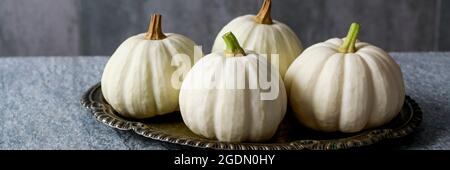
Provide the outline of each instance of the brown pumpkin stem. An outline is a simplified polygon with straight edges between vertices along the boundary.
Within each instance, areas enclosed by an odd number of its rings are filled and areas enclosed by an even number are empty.
[[[271,16],[271,0],[264,0],[264,2],[258,14],[256,15],[255,20],[257,23],[262,24],[269,24],[267,25],[273,24],[273,22]]]
[[[147,34],[145,36],[146,39],[151,40],[161,40],[165,38],[167,38],[166,37],[162,31],[161,26],[161,15],[157,13],[156,13],[152,15],[151,20],[149,25]]]

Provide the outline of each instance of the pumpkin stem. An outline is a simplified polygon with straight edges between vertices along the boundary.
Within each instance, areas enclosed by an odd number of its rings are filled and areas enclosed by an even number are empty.
[[[269,24],[267,25],[273,24],[273,22],[271,18],[271,0],[264,0],[262,7],[260,9],[259,13],[256,15],[255,20],[257,23],[262,24]]]
[[[240,45],[238,41],[232,32],[229,32],[225,34],[221,37],[223,38],[226,45],[225,53],[228,57],[228,55],[233,56],[244,56],[246,55],[245,52]]]
[[[156,13],[152,15],[151,20],[149,25],[147,34],[145,36],[146,39],[151,40],[161,40],[165,38],[167,38],[166,37],[162,31],[161,26],[161,15],[157,13]]]
[[[348,34],[343,44],[339,49],[339,52],[344,53],[353,53],[357,50],[356,49],[355,45],[357,37],[360,29],[360,25],[357,23],[352,23],[349,30]]]

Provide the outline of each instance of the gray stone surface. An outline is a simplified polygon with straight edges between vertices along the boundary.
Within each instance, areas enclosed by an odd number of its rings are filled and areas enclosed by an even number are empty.
[[[0,149],[192,149],[187,147],[164,143],[144,138],[133,133],[115,130],[97,122],[89,112],[79,104],[79,100],[83,92],[99,81],[104,66],[108,57],[6,57],[0,58]],[[450,65],[450,53],[391,53],[401,66],[403,71],[408,95],[417,101],[423,110],[424,118],[421,126],[417,132],[401,141],[384,144],[380,149],[450,149]]]

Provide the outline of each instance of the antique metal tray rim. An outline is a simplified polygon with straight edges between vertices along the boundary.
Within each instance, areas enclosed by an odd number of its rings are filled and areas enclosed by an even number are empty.
[[[215,141],[210,139],[196,140],[185,138],[180,138],[176,136],[159,132],[140,122],[134,122],[126,120],[119,120],[122,119],[107,114],[106,107],[101,103],[95,101],[91,98],[96,89],[100,88],[100,83],[97,83],[84,93],[81,99],[81,104],[88,109],[89,109],[96,119],[98,121],[110,127],[127,131],[131,130],[136,133],[145,137],[160,141],[201,148],[210,149],[248,150],[299,150],[303,149],[318,150],[316,149],[327,150],[342,149],[365,146],[376,143],[385,139],[393,139],[405,136],[413,132],[420,124],[422,120],[422,111],[416,102],[408,96],[406,96],[405,103],[409,104],[411,111],[413,112],[405,123],[394,129],[377,129],[369,130],[353,136],[336,139],[332,142],[329,140],[317,140],[313,139],[309,140],[299,140],[281,143],[234,143]],[[371,138],[364,138],[366,136],[374,136]],[[357,138],[363,138],[363,139],[349,139],[352,138]]]

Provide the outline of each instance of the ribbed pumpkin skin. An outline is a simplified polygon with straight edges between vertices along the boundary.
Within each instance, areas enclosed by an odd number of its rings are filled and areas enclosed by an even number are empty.
[[[171,77],[177,67],[171,65],[172,57],[178,54],[184,54],[188,55],[193,63],[195,43],[187,37],[177,34],[172,34],[168,33],[166,38],[159,40],[148,40],[144,38],[145,34],[140,34],[129,38],[121,44],[108,61],[106,65],[102,76],[101,85],[103,94],[106,100],[117,112],[126,117],[135,118],[147,118],[173,112],[179,110],[178,101],[179,90],[173,87],[171,81]]]
[[[308,48],[294,61],[287,72],[285,79],[285,83],[290,101],[290,105],[301,123],[310,128],[321,131],[330,132],[340,131],[341,132],[357,132],[364,129],[376,127],[389,122],[398,114],[402,107],[404,101],[405,93],[403,78],[399,65],[385,52],[381,49],[367,43],[357,42],[356,47],[357,51],[354,53],[339,53],[338,49],[343,43],[342,39],[334,38],[322,43],[319,43]]]
[[[258,56],[254,54],[249,54],[243,57],[224,57],[224,53],[212,53],[199,60],[190,71],[183,82],[180,94],[180,110],[184,121],[191,131],[205,137],[222,141],[231,142],[252,141],[250,142],[264,141],[270,139],[275,133],[286,112],[287,100],[285,89],[283,82],[276,71],[272,71],[272,77],[278,76],[278,82],[274,81],[272,88],[278,90],[278,94],[273,98],[269,100],[261,100],[261,95],[263,91],[259,85],[258,80]],[[256,84],[258,88],[245,88],[241,89],[237,88],[227,88],[226,83],[234,83],[237,82],[248,82],[245,84]],[[211,82],[210,76],[218,72],[223,74],[214,79],[218,84],[222,84],[221,88],[210,88],[210,86],[202,86],[198,84],[206,85]],[[245,65],[249,66],[245,70],[245,77],[241,77],[234,72],[236,65]],[[259,67],[268,68],[268,63],[264,63]]]
[[[266,54],[270,62],[271,54],[279,54],[279,71],[281,76],[283,77],[289,66],[296,57],[299,56],[303,49],[301,41],[293,31],[286,25],[273,19],[273,24],[269,25],[256,23],[254,19],[256,15],[245,15],[236,18],[231,21],[225,26],[222,29],[218,34],[213,45],[212,52],[223,51],[226,47],[226,46],[221,36],[230,31],[234,34],[243,48],[253,51],[259,54]]]

